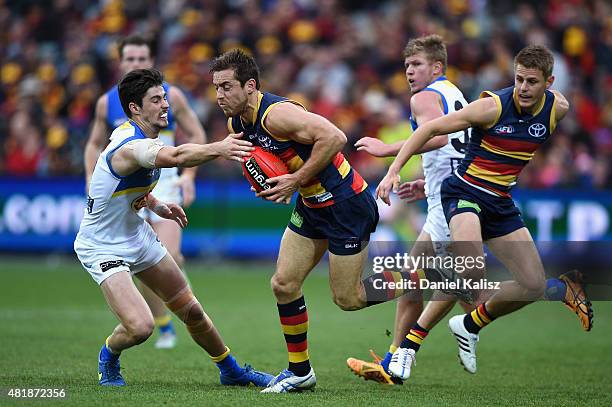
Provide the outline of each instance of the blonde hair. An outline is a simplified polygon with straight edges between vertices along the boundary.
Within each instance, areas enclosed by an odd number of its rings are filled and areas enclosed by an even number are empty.
[[[447,51],[445,42],[441,36],[434,34],[432,35],[424,36],[410,40],[403,51],[404,58],[412,56],[420,52],[424,53],[427,59],[431,62],[441,62],[443,66],[443,71],[446,72],[447,62]]]

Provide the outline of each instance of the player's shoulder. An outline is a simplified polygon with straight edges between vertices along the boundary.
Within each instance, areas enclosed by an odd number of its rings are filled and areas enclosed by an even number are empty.
[[[111,134],[110,139],[113,141],[120,140],[134,136],[136,132],[136,127],[128,120],[119,126],[115,128]]]

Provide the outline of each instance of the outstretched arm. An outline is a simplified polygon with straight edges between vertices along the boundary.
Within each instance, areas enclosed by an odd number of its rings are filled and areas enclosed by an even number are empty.
[[[111,163],[115,172],[122,176],[128,175],[140,168],[156,168],[189,167],[197,166],[214,159],[220,157],[230,160],[241,162],[243,158],[249,156],[254,149],[250,142],[241,140],[242,133],[231,134],[222,141],[206,144],[183,144],[177,147],[165,146],[160,142],[152,139],[137,140],[127,143],[113,155]]]
[[[418,128],[412,136],[405,142],[398,155],[390,167],[385,177],[379,185],[376,192],[376,196],[380,198],[390,206],[389,195],[392,190],[396,192],[400,182],[399,175],[400,170],[406,163],[427,141],[436,136],[445,135],[471,127],[484,126],[493,122],[498,114],[498,106],[494,98],[483,98],[473,102],[463,109],[428,122]]]

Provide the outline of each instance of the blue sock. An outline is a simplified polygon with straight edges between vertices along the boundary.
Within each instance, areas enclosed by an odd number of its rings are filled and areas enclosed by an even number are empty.
[[[158,327],[161,334],[169,332],[170,333],[175,334],[175,330],[172,321],[171,321],[166,324]]]
[[[384,358],[380,361],[380,365],[382,366],[385,371],[388,371],[389,366],[391,358],[393,354],[391,352],[387,352]]]
[[[220,362],[216,362],[217,366],[223,375],[233,376],[233,377],[241,375],[243,369],[239,366],[233,356],[230,354]]]
[[[100,352],[100,360],[103,361],[114,361],[118,359],[120,355],[112,353],[105,344],[102,348]]]
[[[559,279],[555,278],[547,279],[547,284],[545,292],[544,297],[549,300],[560,301],[565,298],[566,290],[566,286],[565,282]]]

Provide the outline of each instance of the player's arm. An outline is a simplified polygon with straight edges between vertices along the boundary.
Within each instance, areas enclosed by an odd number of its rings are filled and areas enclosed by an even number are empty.
[[[102,95],[98,100],[96,104],[93,124],[84,151],[84,158],[86,182],[86,186],[88,186],[100,153],[106,145],[108,141],[108,131],[106,121],[108,106],[108,99],[106,95]]]
[[[336,154],[342,150],[347,140],[343,132],[322,116],[308,112],[293,103],[280,103],[272,108],[264,120],[264,125],[270,133],[278,137],[288,138],[300,143],[313,146],[310,157],[300,169],[293,173],[271,178],[267,182],[276,184],[273,188],[263,191],[257,195],[278,203],[289,203],[294,192],[301,186],[305,185],[328,165]]]
[[[188,103],[186,96],[179,88],[173,86],[169,88],[169,102],[172,108],[172,112],[179,128],[186,137],[189,143],[200,144],[206,143],[206,134],[197,116]],[[178,183],[182,191],[183,199],[185,206],[189,206],[195,198],[195,187],[194,182],[197,172],[197,167],[190,167],[183,170],[179,179]]]
[[[163,218],[173,220],[182,228],[186,227],[188,222],[187,217],[183,209],[179,205],[172,203],[166,203],[158,199],[151,193],[146,195],[146,202],[148,209],[149,209],[159,216]]]
[[[469,104],[463,109],[438,118],[428,122],[419,127],[413,134],[404,144],[395,160],[391,165],[385,177],[379,185],[376,192],[376,196],[381,198],[384,202],[390,205],[389,196],[391,190],[396,191],[400,181],[399,173],[401,169],[406,163],[427,141],[436,136],[445,135],[472,127],[487,127],[496,121],[499,112],[499,108],[495,99],[490,97],[486,97],[475,101]]]
[[[440,94],[430,91],[421,91],[413,96],[410,103],[412,115],[414,119],[419,127],[444,115],[441,98]],[[420,154],[427,152],[443,147],[448,143],[448,136],[445,134],[439,137],[431,138],[424,143],[415,153]]]
[[[411,99],[411,107],[412,115],[419,126],[444,115],[440,97],[437,93],[430,91],[423,91],[414,95]],[[387,144],[375,138],[365,137],[356,142],[357,151],[364,151],[376,157],[392,157],[397,155],[405,141],[396,142],[392,144]],[[428,140],[417,152],[419,154],[434,150],[442,147],[448,143],[448,136],[444,137],[439,137]]]
[[[114,172],[121,176],[126,176],[141,168],[150,168],[193,167],[204,163],[219,157],[240,162],[254,150],[250,142],[241,140],[242,133],[228,135],[223,141],[206,144],[197,144],[187,143],[176,147],[166,146],[157,140],[151,139],[140,139],[127,143],[112,155],[111,163]]]

